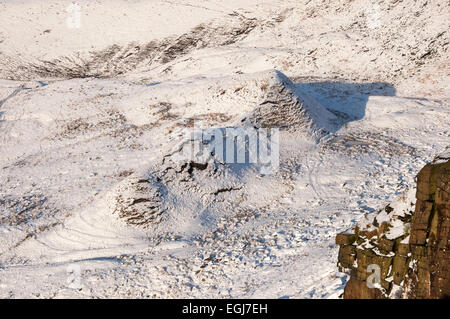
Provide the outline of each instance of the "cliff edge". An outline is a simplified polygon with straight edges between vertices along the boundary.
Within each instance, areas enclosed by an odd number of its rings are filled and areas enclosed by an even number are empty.
[[[349,274],[350,278],[346,285],[343,296],[347,299],[412,298],[410,299],[450,298],[450,153],[448,151],[421,169],[417,176],[417,189],[412,189],[401,196],[394,202],[381,209],[373,219],[365,217],[352,230],[336,235],[336,242],[340,247],[338,259],[339,270]]]

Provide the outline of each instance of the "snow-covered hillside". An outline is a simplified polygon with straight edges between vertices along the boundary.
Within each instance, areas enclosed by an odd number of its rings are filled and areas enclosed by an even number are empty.
[[[335,235],[348,229],[413,186],[419,168],[450,144],[449,70],[449,4],[445,1],[261,1],[203,1],[121,0],[78,2],[48,0],[0,0],[0,263],[0,297],[81,298],[105,297],[306,298],[336,298],[341,295],[347,277],[338,272]],[[266,137],[278,151],[273,172],[259,162],[231,163],[215,149],[209,158],[186,158],[183,147],[190,143],[200,127],[205,132],[257,132],[275,131]],[[251,149],[244,142],[245,154],[251,159]],[[202,145],[209,151],[211,142]]]

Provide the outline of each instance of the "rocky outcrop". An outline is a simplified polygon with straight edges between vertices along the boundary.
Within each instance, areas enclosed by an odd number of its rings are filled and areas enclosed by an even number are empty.
[[[338,259],[338,266],[340,271],[348,273],[350,278],[346,285],[343,297],[352,299],[409,298],[450,298],[450,156],[446,154],[439,157],[422,169],[417,176],[417,190],[411,189],[396,201],[382,209],[372,220],[366,218],[359,222],[352,231],[338,234],[335,241],[340,247]]]
[[[292,81],[286,75],[276,70],[267,73],[266,78],[261,80],[261,89],[262,97],[255,108],[240,121],[252,127],[263,128],[278,128],[283,130],[296,131],[305,131],[312,135],[320,136],[324,133],[335,130],[340,120],[332,113],[313,98],[305,93],[300,91]]]

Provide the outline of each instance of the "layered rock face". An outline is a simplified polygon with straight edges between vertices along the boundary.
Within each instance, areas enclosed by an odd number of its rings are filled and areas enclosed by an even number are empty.
[[[366,225],[362,220],[352,231],[336,235],[336,242],[340,247],[338,261],[339,270],[350,274],[350,279],[347,283],[344,292],[344,298],[377,298],[450,298],[450,158],[448,154],[439,157],[422,169],[417,176],[417,191],[411,190],[395,202],[387,206],[371,221],[366,219]]]
[[[258,106],[251,110],[242,121],[246,125],[259,128],[276,128],[293,131],[302,131],[307,132],[312,136],[320,136],[325,132],[334,131],[340,120],[332,113],[310,96],[299,90],[293,82],[285,75],[278,71],[272,72],[262,73],[261,84],[261,89],[262,97],[258,102]]]

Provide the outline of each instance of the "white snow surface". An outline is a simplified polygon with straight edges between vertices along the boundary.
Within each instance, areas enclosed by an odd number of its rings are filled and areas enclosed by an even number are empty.
[[[378,209],[397,198],[394,214],[409,209],[413,200],[414,178],[422,166],[448,147],[450,131],[448,52],[449,8],[446,1],[387,2],[380,5],[381,24],[375,28],[367,26],[367,7],[375,4],[369,1],[203,1],[121,0],[81,2],[81,28],[69,29],[66,24],[68,1],[45,0],[0,0],[0,265],[0,298],[339,298],[348,277],[338,271],[335,235],[376,216]],[[275,174],[261,174],[257,164],[192,163],[177,159],[177,150],[193,123],[207,128],[280,126],[279,167]],[[80,267],[80,288],[71,288],[69,271],[75,265]],[[391,237],[398,237],[402,230],[393,227]],[[398,36],[399,24],[404,28],[403,36]]]

